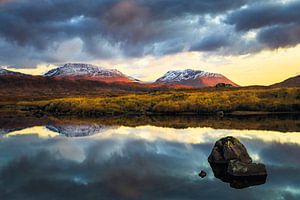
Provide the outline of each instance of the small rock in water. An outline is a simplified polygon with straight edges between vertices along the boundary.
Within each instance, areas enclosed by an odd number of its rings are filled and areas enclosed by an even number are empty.
[[[224,112],[222,111],[218,111],[217,114],[217,116],[222,117],[224,117]]]
[[[206,177],[207,173],[205,171],[201,170],[201,172],[199,174],[200,177],[202,178]]]

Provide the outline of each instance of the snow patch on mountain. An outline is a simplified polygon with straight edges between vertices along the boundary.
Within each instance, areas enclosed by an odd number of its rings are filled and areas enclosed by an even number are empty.
[[[125,77],[126,75],[115,69],[105,69],[105,68],[94,65],[89,64],[73,63],[69,63],[60,67],[53,69],[46,73],[45,74],[44,76],[49,77],[55,77],[74,76],[79,76],[98,77]]]

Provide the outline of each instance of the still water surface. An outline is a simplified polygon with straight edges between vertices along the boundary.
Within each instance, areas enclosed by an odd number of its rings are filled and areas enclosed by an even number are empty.
[[[169,128],[151,125],[141,125],[134,127],[123,125],[105,125],[97,123],[80,123],[51,123],[15,129],[13,127],[0,129],[0,200],[72,199],[189,199],[300,199],[300,131],[294,131],[264,130],[228,129],[215,128],[208,126],[204,126],[188,128]],[[238,189],[232,188],[229,183],[225,183],[215,177],[207,159],[215,142],[222,137],[230,135],[236,137],[245,145],[254,161],[263,163],[267,166],[268,176],[265,184]],[[202,170],[206,171],[207,175],[203,180],[197,175]]]

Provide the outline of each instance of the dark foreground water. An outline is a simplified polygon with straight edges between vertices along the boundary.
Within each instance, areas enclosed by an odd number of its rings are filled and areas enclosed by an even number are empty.
[[[110,125],[92,122],[81,122],[68,120],[68,122],[52,123],[48,122],[21,128],[17,125],[8,127],[3,124],[0,128],[0,200],[22,200],[33,199],[46,200],[69,199],[77,200],[94,199],[211,199],[281,199],[300,199],[300,136],[299,127],[296,120],[287,120],[296,128],[281,133],[282,128],[267,130],[246,130],[245,124],[242,129],[233,126],[231,131],[226,125],[226,129],[216,128],[203,124],[199,127],[176,129],[144,124],[136,127],[132,127],[121,125]],[[250,155],[254,161],[263,163],[267,166],[268,176],[265,184],[236,189],[229,184],[215,178],[207,159],[216,140],[229,135],[236,137],[246,146]],[[206,171],[207,175],[203,180],[197,175],[202,170]]]

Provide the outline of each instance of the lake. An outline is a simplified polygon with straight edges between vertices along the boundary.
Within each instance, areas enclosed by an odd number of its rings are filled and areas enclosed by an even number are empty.
[[[49,200],[56,199],[189,199],[300,199],[300,116],[296,115],[289,116],[256,116],[216,118],[212,117],[138,117],[91,119],[67,119],[45,118],[39,119],[27,116],[17,117],[7,116],[0,118],[0,200],[37,199]],[[237,138],[244,144],[253,160],[266,165],[268,175],[265,182],[259,183],[249,182],[240,189],[215,177],[207,159],[216,141],[224,136],[233,136]],[[203,169],[208,175],[202,179],[197,174]]]

